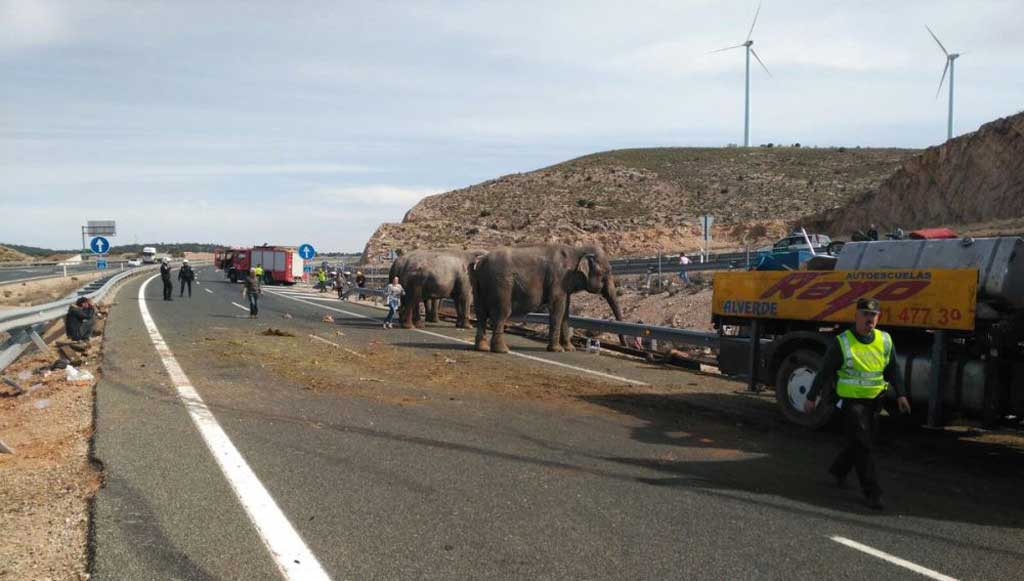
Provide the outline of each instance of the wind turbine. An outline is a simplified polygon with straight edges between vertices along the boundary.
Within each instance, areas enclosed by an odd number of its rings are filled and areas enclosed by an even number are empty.
[[[936,100],[940,92],[948,70],[950,80],[949,85],[948,113],[947,126],[947,140],[952,139],[953,125],[954,78],[955,66],[955,60],[960,57],[962,53],[952,53],[948,52],[931,29],[926,25],[927,30],[943,52],[946,57],[946,61],[945,65],[936,94]]]
[[[764,70],[771,78],[771,74],[752,47],[753,41],[751,38],[761,7],[761,3],[759,2],[754,18],[746,39],[743,43],[710,52],[714,53],[721,52],[738,48],[745,47],[746,51],[745,87],[744,128],[744,147],[749,147],[749,121],[750,99],[750,57],[753,56]]]

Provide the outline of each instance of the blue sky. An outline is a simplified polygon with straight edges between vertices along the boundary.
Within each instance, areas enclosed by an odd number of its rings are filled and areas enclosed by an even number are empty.
[[[198,240],[237,244],[310,242],[323,249],[358,251],[380,222],[397,221],[420,198],[508,173],[527,171],[594,151],[643,146],[720,146],[742,140],[743,51],[706,52],[744,41],[757,1],[717,1],[319,2],[224,1],[46,2],[0,0],[0,208],[0,241],[55,247],[79,245],[79,227],[86,219],[117,219],[120,233],[114,242]],[[986,121],[1024,109],[1024,14],[1018,1],[765,1],[753,38],[773,77],[752,69],[752,143],[926,147],[945,137],[945,95],[934,98],[945,58],[924,29],[928,23],[949,49],[968,53],[957,62],[956,133],[971,131]]]

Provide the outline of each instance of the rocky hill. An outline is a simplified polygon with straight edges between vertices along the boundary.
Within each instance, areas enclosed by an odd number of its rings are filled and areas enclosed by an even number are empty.
[[[509,175],[455,191],[426,198],[409,211],[401,224],[382,224],[366,244],[363,261],[376,262],[391,250],[409,251],[417,248],[476,247],[556,241],[573,243],[598,242],[615,256],[697,249],[700,243],[697,216],[707,213],[715,217],[714,239],[721,245],[735,246],[745,239],[757,245],[784,234],[789,224],[801,217],[844,206],[854,197],[874,189],[906,160],[920,153],[916,150],[841,148],[762,147],[758,148],[665,148],[618,150],[586,156],[533,172]]]
[[[901,167],[877,187],[849,199],[843,206],[820,214],[803,222],[817,229],[843,234],[866,228],[872,222],[885,231],[897,226],[905,229],[946,225],[964,233],[980,234],[1021,233],[1024,216],[1024,112],[985,124],[976,131],[953,139],[904,161]]]
[[[31,260],[31,257],[6,246],[0,246],[0,263],[5,262],[10,262]]]

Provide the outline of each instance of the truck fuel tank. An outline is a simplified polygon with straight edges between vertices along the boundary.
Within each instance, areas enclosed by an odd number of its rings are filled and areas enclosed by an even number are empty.
[[[852,242],[844,244],[835,266],[836,270],[905,269],[956,269],[977,268],[979,272],[978,290],[979,300],[1010,308],[1024,308],[1024,258],[1019,252],[1024,246],[1024,239],[1018,237],[966,238],[957,239],[907,240]]]

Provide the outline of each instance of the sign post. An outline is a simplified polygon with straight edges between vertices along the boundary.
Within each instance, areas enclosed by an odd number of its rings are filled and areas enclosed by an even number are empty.
[[[703,263],[708,261],[708,257],[709,249],[712,238],[711,230],[714,220],[713,215],[702,215],[698,219],[702,229],[702,234],[703,248],[701,262]]]

